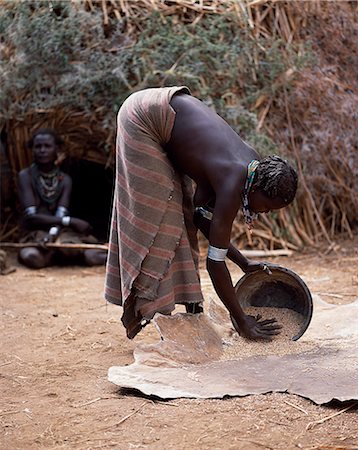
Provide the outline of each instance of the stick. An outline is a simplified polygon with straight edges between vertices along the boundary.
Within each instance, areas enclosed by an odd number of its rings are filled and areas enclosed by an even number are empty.
[[[89,249],[108,250],[108,244],[98,244],[76,243],[47,243],[45,247],[52,248],[75,249]],[[276,250],[240,250],[241,253],[246,256],[257,257],[280,256],[292,256],[293,251],[286,249],[278,249]],[[41,247],[41,244],[34,242],[22,243],[0,242],[0,248],[18,248],[37,247]]]
[[[144,401],[138,408],[131,413],[125,416],[118,422],[112,425],[102,427],[96,430],[94,429],[91,430],[90,433],[101,431],[109,430],[110,428],[115,427],[121,424],[134,415],[140,411],[145,405],[149,403],[148,401]],[[84,442],[88,442],[88,440],[92,440],[92,438],[89,438],[84,441],[77,441],[76,444],[78,444]]]
[[[279,249],[277,250],[239,250],[244,256],[253,257],[260,257],[279,256],[290,256],[294,255],[292,250],[284,249]]]
[[[113,396],[111,397],[99,397],[88,401],[80,404],[75,404],[71,405],[72,407],[77,408],[86,406],[94,403],[98,401],[112,399],[116,399],[119,397]],[[176,404],[175,406],[177,406]]]
[[[208,436],[208,434],[205,434],[201,436],[197,439],[196,443],[199,443],[200,440]]]
[[[343,296],[354,296],[357,294],[355,293],[345,293],[339,294],[323,292],[317,292],[318,295],[322,295],[336,298],[341,299],[345,297]]]
[[[92,400],[88,401],[87,402],[76,405],[72,405],[72,407],[77,408],[86,406],[96,402],[105,399],[101,397],[99,397]]]
[[[14,361],[10,361],[0,364],[0,367],[2,367],[10,364]]]
[[[102,8],[104,19],[103,21],[104,25],[108,25],[109,22],[107,9],[106,4],[106,0],[102,0]]]
[[[289,402],[289,401],[284,400],[284,404],[285,403],[302,412],[306,414],[307,415],[308,415],[307,411],[306,411],[302,408]]]
[[[141,410],[148,402],[146,401],[142,403],[139,408],[136,409],[136,410],[122,418],[120,421],[115,424],[115,426],[117,426],[121,424]]]
[[[345,408],[335,413],[322,419],[308,423],[306,427],[306,430],[308,430],[312,428],[316,425],[321,424],[343,413],[347,411],[352,408],[358,404],[358,402],[356,402]]]
[[[52,248],[75,249],[89,249],[108,250],[108,244],[99,244],[77,243],[47,243],[44,247]],[[0,242],[0,248],[18,248],[37,247],[41,247],[42,245],[36,242],[19,243],[5,242]]]
[[[154,400],[154,404],[160,404],[166,406],[168,406],[179,407],[180,405],[173,403],[166,402],[157,400]]]
[[[1,413],[0,412],[0,416],[3,416],[11,414],[16,414],[22,412],[21,410],[17,410],[13,411],[8,411]]]
[[[118,422],[112,425],[102,428],[101,429],[101,430],[105,430],[113,427],[118,426],[137,413],[149,402],[145,401],[135,410],[131,413],[125,416]]]

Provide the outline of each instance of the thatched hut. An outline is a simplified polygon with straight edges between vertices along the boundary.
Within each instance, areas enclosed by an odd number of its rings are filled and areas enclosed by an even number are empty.
[[[93,222],[101,238],[105,240],[112,193],[112,176],[116,112],[127,95],[145,87],[184,84],[211,106],[263,154],[278,152],[294,161],[300,173],[300,190],[296,203],[289,209],[262,219],[252,239],[238,221],[235,238],[239,246],[282,247],[298,248],[307,244],[314,245],[323,238],[330,241],[340,232],[352,234],[357,227],[358,207],[357,185],[358,157],[356,132],[357,72],[357,3],[353,2],[242,0],[170,0],[133,1],[125,0],[67,2],[53,1],[1,1],[0,32],[1,73],[0,112],[2,187],[1,239],[16,239],[16,174],[31,162],[31,155],[26,143],[34,130],[44,126],[54,128],[65,140],[63,167],[74,179],[73,213]]]

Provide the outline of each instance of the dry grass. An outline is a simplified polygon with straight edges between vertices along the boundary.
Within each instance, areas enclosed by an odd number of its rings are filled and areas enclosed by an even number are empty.
[[[85,0],[81,3],[72,2],[73,8],[101,14],[104,35],[110,40],[113,29],[119,24],[125,31],[129,42],[134,42],[145,29],[145,19],[155,10],[164,22],[171,16],[178,22],[195,27],[208,15],[234,14],[239,27],[246,30],[249,39],[258,43],[248,56],[251,64],[251,76],[254,81],[260,77],[259,51],[266,51],[261,42],[268,38],[283,40],[288,52],[292,44],[300,45],[308,39],[312,39],[319,59],[312,68],[297,74],[297,67],[291,67],[275,79],[270,92],[263,92],[252,105],[252,111],[258,116],[257,132],[263,131],[283,147],[283,153],[295,162],[299,171],[300,187],[296,202],[289,208],[267,217],[262,217],[252,235],[248,234],[240,218],[234,225],[233,237],[239,248],[252,247],[262,249],[286,248],[296,250],[306,246],[315,246],[323,239],[332,246],[338,233],[344,233],[352,238],[358,214],[357,179],[357,150],[354,106],[357,100],[357,85],[355,79],[357,55],[357,4],[353,2],[340,2],[339,11],[335,2],[311,1],[225,0],[173,0],[169,2],[161,0]],[[29,111],[22,117],[14,117],[4,125],[7,133],[9,162],[14,178],[20,169],[30,164],[31,155],[25,144],[33,131],[40,127],[55,128],[65,139],[67,156],[87,159],[105,165],[113,164],[113,151],[107,152],[103,148],[114,150],[115,127],[102,128],[105,112],[101,104],[90,113],[81,111],[66,111],[62,108]],[[234,106],[240,99],[237,93],[230,92],[222,99],[228,108]],[[11,220],[4,232],[8,240],[17,230]],[[10,7],[15,5],[1,0],[0,4]],[[201,82],[208,85],[210,80],[206,79]]]

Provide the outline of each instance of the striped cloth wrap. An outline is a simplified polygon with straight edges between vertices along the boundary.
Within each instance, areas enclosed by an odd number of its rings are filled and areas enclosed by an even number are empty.
[[[116,175],[105,282],[105,297],[109,302],[123,306],[122,320],[129,338],[133,338],[153,317],[156,312],[170,314],[177,304],[201,303],[203,299],[200,287],[198,262],[199,258],[196,229],[193,223],[193,188],[191,180],[175,171],[165,151],[165,145],[170,139],[176,113],[169,103],[174,94],[181,92],[190,94],[189,88],[183,87],[152,88],[137,92],[129,96],[123,104],[118,114],[116,149]]]

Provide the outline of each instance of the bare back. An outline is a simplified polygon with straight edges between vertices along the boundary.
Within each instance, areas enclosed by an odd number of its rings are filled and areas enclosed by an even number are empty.
[[[181,171],[191,177],[197,184],[210,183],[213,188],[222,184],[222,178],[233,177],[237,178],[243,170],[243,180],[245,179],[247,165],[253,159],[259,159],[259,155],[239,137],[235,131],[218,115],[201,101],[187,94],[179,94],[174,96],[170,103],[176,113],[175,122],[170,140],[166,147],[168,154],[177,170]]]
[[[229,125],[218,115],[198,99],[186,94],[179,94],[174,96],[170,103],[176,113],[176,116],[171,138],[166,147],[168,155],[176,169],[192,178],[197,183],[197,189],[194,200],[196,206],[203,205],[210,201],[214,202],[214,217],[210,233],[210,243],[218,247],[227,248],[229,244],[232,223],[242,203],[242,193],[244,188],[249,162],[254,159],[259,159],[259,155],[239,137]]]

